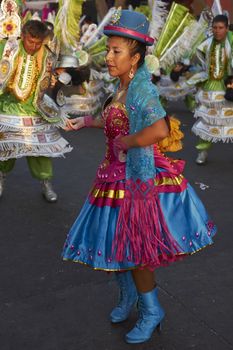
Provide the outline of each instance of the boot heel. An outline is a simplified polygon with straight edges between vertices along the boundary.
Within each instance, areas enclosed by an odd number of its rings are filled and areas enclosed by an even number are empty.
[[[148,341],[151,337],[153,332],[156,330],[160,333],[161,329],[161,322],[165,315],[164,311],[159,303],[157,295],[158,291],[156,287],[152,291],[144,293],[139,293],[139,318],[134,328],[128,333],[126,335],[125,339],[127,343],[142,343]]]

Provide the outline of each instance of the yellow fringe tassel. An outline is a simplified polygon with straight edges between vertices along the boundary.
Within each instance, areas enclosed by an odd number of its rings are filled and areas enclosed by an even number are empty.
[[[181,124],[179,120],[172,116],[170,118],[169,116],[170,127],[170,131],[169,136],[164,139],[158,143],[158,145],[161,151],[164,152],[174,152],[178,151],[182,149],[182,144],[181,139],[183,139],[184,135],[182,131],[180,129],[180,124]]]

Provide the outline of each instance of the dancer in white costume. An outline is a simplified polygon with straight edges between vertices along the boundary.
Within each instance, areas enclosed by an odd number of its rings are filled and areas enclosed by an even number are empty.
[[[201,62],[204,70],[199,76],[202,86],[197,95],[199,105],[195,112],[195,117],[199,119],[193,126],[192,130],[200,139],[196,146],[199,152],[196,161],[197,164],[206,164],[208,154],[207,152],[213,143],[221,141],[224,142],[233,142],[233,103],[225,99],[226,87],[224,82],[227,77],[232,74],[233,64],[232,60],[233,58],[232,52],[233,48],[233,33],[229,32],[228,27],[228,18],[224,15],[216,15],[213,20],[213,36],[204,41],[197,49],[197,55]]]

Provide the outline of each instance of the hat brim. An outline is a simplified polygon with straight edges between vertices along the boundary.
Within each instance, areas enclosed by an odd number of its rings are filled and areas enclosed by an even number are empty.
[[[107,25],[109,26],[105,26],[104,29],[103,33],[107,36],[118,36],[132,39],[143,43],[147,46],[152,46],[154,43],[154,39],[144,34],[136,32],[136,31],[125,28],[115,26]]]

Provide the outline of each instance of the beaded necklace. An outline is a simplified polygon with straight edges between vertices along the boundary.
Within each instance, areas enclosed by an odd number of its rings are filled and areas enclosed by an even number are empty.
[[[214,41],[211,48],[210,61],[210,73],[211,79],[216,80],[221,80],[224,76],[227,64],[227,57],[225,47],[225,42],[217,43],[219,42]]]
[[[15,73],[8,85],[8,87],[20,101],[24,101],[28,99],[32,95],[35,90],[39,74],[39,70],[36,56],[32,56],[28,54],[22,49],[21,49],[19,54],[16,60],[15,67],[16,65]]]

